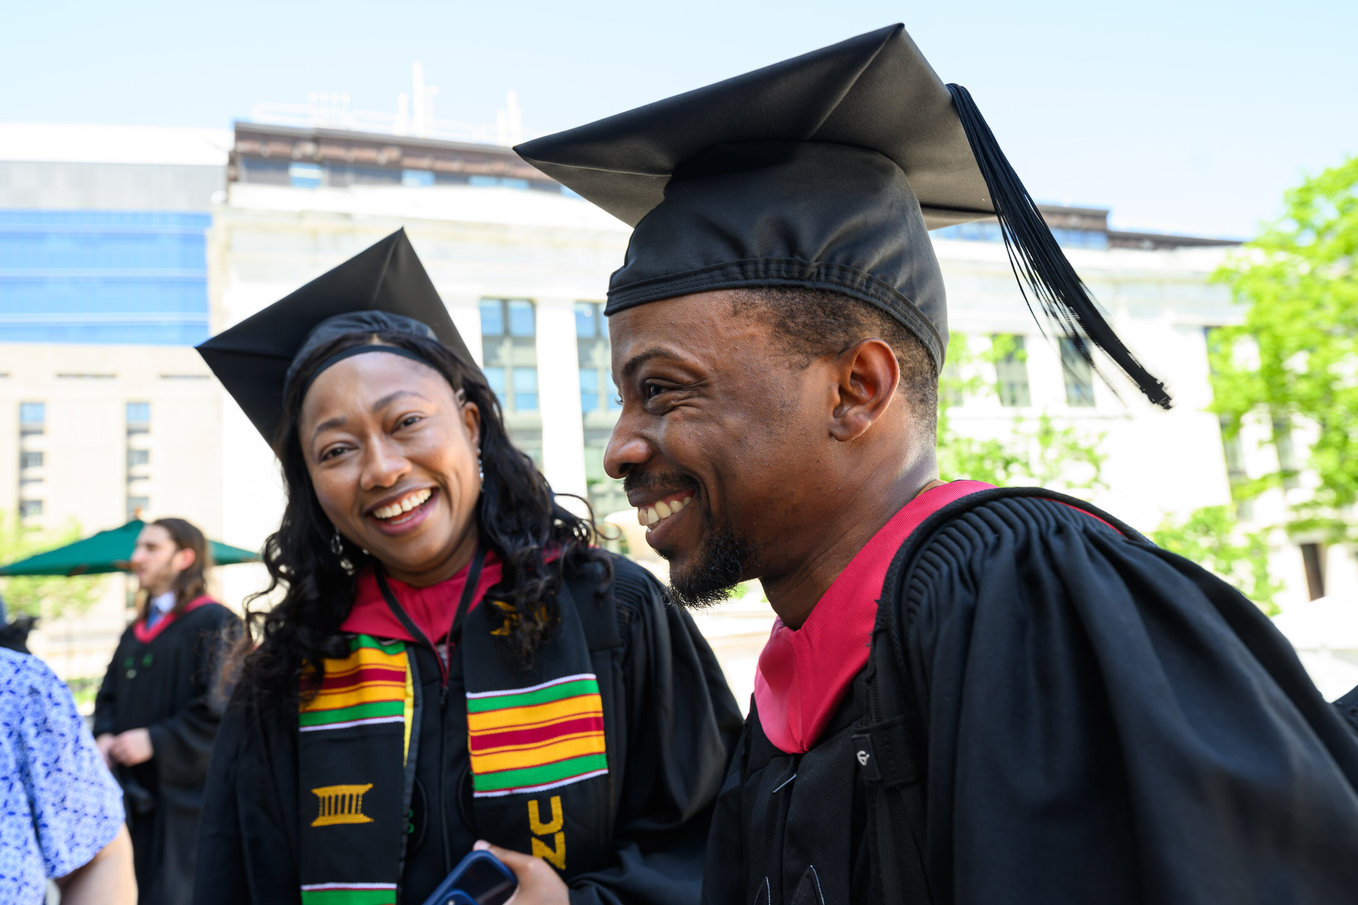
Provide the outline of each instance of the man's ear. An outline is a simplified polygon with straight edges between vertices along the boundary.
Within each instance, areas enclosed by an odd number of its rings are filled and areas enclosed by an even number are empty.
[[[894,400],[900,379],[899,364],[892,348],[881,339],[868,339],[851,346],[835,358],[838,371],[838,397],[831,421],[830,432],[835,439],[845,443],[864,434],[887,410]]]
[[[176,572],[182,572],[189,568],[196,560],[196,553],[191,547],[184,547],[176,551],[172,558],[171,564]]]

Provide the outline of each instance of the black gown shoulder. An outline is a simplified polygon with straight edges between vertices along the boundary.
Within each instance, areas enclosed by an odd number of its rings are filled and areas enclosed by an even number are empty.
[[[704,848],[712,808],[741,719],[715,658],[686,612],[668,602],[658,582],[643,569],[621,557],[611,557],[612,575],[606,586],[593,572],[565,576],[580,618],[596,622],[586,631],[607,711],[616,715],[606,727],[612,775],[604,812],[587,818],[613,827],[613,855],[565,875],[573,904],[633,902],[643,905],[680,905],[697,901]],[[296,703],[261,707],[247,692],[238,689],[219,734],[208,785],[195,898],[196,903],[298,902],[297,869],[299,838]],[[469,820],[466,716],[450,693],[446,719],[435,724],[429,707],[420,732],[443,738],[443,744],[421,742],[417,772],[428,795],[441,786],[434,774],[450,777],[444,805],[432,800],[415,833],[427,841],[411,844],[404,873],[408,901],[423,901],[419,891],[436,883],[446,872],[433,840],[445,838],[453,861],[477,838]],[[431,659],[418,672],[434,682],[438,674]],[[500,800],[517,815],[525,805],[511,796]],[[423,761],[442,750],[444,765]],[[452,676],[456,696],[462,694],[461,675]],[[454,654],[454,673],[460,670],[460,655]],[[434,655],[418,647],[417,657]]]
[[[1358,885],[1358,749],[1336,710],[1323,700],[1285,639],[1247,598],[1197,565],[1159,548],[1127,528],[1050,499],[1021,495],[994,499],[948,519],[917,560],[916,574],[898,602],[900,631],[926,728],[925,860],[940,903],[1068,902],[1350,902]]]

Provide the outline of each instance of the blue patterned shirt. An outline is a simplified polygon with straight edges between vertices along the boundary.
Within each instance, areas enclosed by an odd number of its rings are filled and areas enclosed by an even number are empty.
[[[87,862],[115,837],[124,820],[121,791],[104,764],[66,686],[40,659],[0,648],[0,902],[26,905],[44,902],[47,877],[62,877]]]

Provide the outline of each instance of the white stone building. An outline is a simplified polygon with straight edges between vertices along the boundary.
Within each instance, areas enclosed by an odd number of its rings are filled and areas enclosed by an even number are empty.
[[[619,523],[634,519],[618,489],[602,472],[602,452],[616,413],[601,309],[610,272],[620,263],[629,230],[624,225],[549,181],[502,147],[332,130],[237,124],[203,231],[204,314],[210,333],[234,324],[390,233],[405,227],[468,346],[499,390],[512,433],[558,490],[588,497],[600,516],[623,510]],[[1147,532],[1166,514],[1229,503],[1232,472],[1258,471],[1273,452],[1247,436],[1228,449],[1209,404],[1207,330],[1240,318],[1223,288],[1206,281],[1233,243],[1108,230],[1105,211],[1052,207],[1047,214],[1074,265],[1102,303],[1116,328],[1152,372],[1165,379],[1177,403],[1171,412],[1156,410],[1129,389],[1118,397],[1096,378],[1062,366],[1059,349],[1040,334],[1022,301],[993,225],[956,227],[935,237],[950,297],[951,330],[979,352],[998,334],[1020,337],[1026,356],[967,366],[986,390],[967,395],[951,408],[952,426],[971,435],[1003,436],[1043,415],[1102,440],[1104,490],[1076,491]],[[0,229],[0,511],[32,498],[27,478],[42,477],[42,520],[74,514],[89,531],[119,523],[135,499],[152,515],[183,514],[226,542],[256,549],[277,525],[282,505],[278,473],[267,446],[185,344],[45,343],[30,335],[7,341],[5,294],[17,268],[5,255]],[[757,599],[701,619],[742,694],[767,626]],[[1272,563],[1288,606],[1319,596],[1308,585],[1302,550],[1279,536]],[[1358,590],[1352,551],[1316,549],[1305,555],[1324,566],[1325,594],[1353,597]],[[262,567],[234,566],[217,575],[222,597],[236,606],[265,584]],[[43,203],[43,195],[7,195],[0,161],[0,224],[10,208]],[[49,431],[36,440],[18,422],[41,402]],[[134,404],[149,405],[151,429],[144,439],[129,433]],[[1281,501],[1264,499],[1252,513],[1261,523],[1281,514]],[[633,554],[648,555],[638,532],[630,532]],[[24,179],[48,178],[30,161]],[[124,614],[116,607],[104,622],[114,625]],[[149,442],[148,458],[132,451]]]

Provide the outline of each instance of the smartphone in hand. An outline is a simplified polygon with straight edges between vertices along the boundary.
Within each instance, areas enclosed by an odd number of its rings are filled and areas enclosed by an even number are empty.
[[[517,882],[512,872],[489,851],[473,851],[466,855],[425,901],[423,905],[502,905],[515,893]]]

